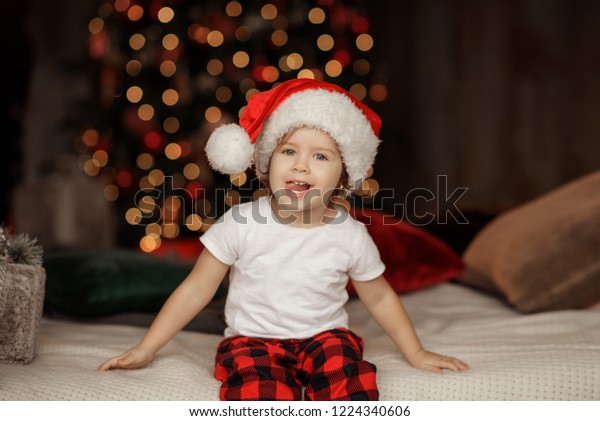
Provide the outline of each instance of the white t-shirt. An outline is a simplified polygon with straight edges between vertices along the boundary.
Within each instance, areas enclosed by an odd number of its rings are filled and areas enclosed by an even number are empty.
[[[273,215],[268,197],[263,197],[256,201],[234,206],[201,237],[202,244],[220,261],[230,266],[230,283],[225,309],[226,337],[240,335],[252,337],[275,338],[306,338],[328,329],[348,327],[348,317],[344,308],[348,295],[345,288],[349,277],[357,281],[366,281],[374,279],[383,273],[385,268],[376,246],[363,224],[350,217],[347,213],[341,211],[331,223],[312,228],[299,228],[283,224]]]

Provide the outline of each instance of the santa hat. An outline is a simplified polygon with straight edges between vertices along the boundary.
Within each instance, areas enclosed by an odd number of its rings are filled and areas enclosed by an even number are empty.
[[[377,114],[345,90],[337,85],[310,79],[294,79],[282,83],[267,91],[253,95],[250,99],[240,119],[239,124],[227,124],[216,129],[210,137],[205,149],[211,166],[216,170],[225,174],[240,174],[251,166],[256,151],[256,174],[262,178],[267,174],[271,157],[280,139],[286,134],[299,127],[306,127],[319,129],[329,134],[338,144],[349,179],[349,185],[353,188],[359,186],[359,182],[365,178],[374,161],[380,141],[378,137],[382,121]]]

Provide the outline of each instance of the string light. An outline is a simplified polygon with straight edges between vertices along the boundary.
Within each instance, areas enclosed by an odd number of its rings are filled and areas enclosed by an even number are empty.
[[[140,189],[143,191],[149,191],[153,189],[154,187],[150,182],[148,176],[145,176],[141,178],[139,184],[138,184]]]
[[[311,79],[315,79],[315,75],[313,71],[309,69],[303,69],[298,73],[297,78],[301,79],[304,78]]]
[[[163,122],[163,127],[164,131],[170,134],[172,134],[176,133],[179,129],[180,125],[179,120],[175,117],[170,116],[172,117],[167,117]]]
[[[174,10],[169,7],[162,7],[159,11],[157,16],[160,22],[163,23],[167,23],[171,21],[174,17]]]
[[[130,60],[126,65],[126,70],[127,74],[133,77],[137,76],[141,73],[142,67],[142,63],[138,60]]]
[[[343,68],[341,63],[337,60],[331,60],[326,64],[325,69],[325,71],[329,77],[338,77],[342,72]]]
[[[115,0],[114,5],[115,10],[119,12],[126,12],[130,5],[130,0]]]
[[[203,224],[202,219],[199,215],[195,214],[190,214],[186,219],[185,224],[188,229],[192,231],[198,231],[201,229],[202,225]]]
[[[358,83],[352,85],[349,91],[351,94],[361,101],[365,99],[367,95],[367,90],[365,86],[362,84]]]
[[[230,207],[239,204],[241,200],[241,196],[240,193],[234,190],[229,190],[225,195],[225,203]]]
[[[207,64],[207,71],[210,75],[214,76],[218,76],[223,70],[223,64],[221,60],[217,59],[211,59]]]
[[[242,173],[235,175],[231,175],[230,178],[231,183],[236,186],[241,186],[246,183],[247,179],[247,177],[246,173]]]
[[[232,17],[236,17],[241,15],[242,11],[242,6],[239,2],[235,1],[232,1],[227,4],[226,8],[226,12],[228,16]]]
[[[165,224],[163,227],[163,233],[164,237],[171,239],[173,239],[179,236],[180,230],[178,225],[172,223],[170,224]]]
[[[272,83],[279,79],[279,72],[277,68],[273,66],[266,66],[262,71],[262,78],[267,82]]]
[[[91,176],[95,176],[99,174],[100,169],[91,158],[85,162],[84,167],[84,171],[87,175]]]
[[[181,147],[179,144],[175,143],[169,143],[165,148],[165,156],[171,160],[175,160],[178,159],[181,155]]]
[[[288,56],[286,55],[285,55],[280,58],[278,63],[279,67],[282,71],[287,72],[291,71],[292,69],[288,66],[287,61]]]
[[[302,67],[304,61],[302,56],[298,53],[293,53],[289,55],[288,54],[286,61],[288,67],[293,70],[296,70]]]
[[[99,140],[99,132],[94,129],[88,129],[83,132],[83,133],[81,138],[83,143],[87,146],[90,147],[95,147],[97,144]]]
[[[139,21],[143,16],[144,12],[144,9],[138,5],[134,5],[128,9],[127,14],[128,18],[133,22]]]
[[[141,211],[137,208],[129,208],[125,214],[125,218],[128,223],[132,225],[137,225],[142,220],[142,216]]]
[[[242,42],[246,42],[250,40],[252,36],[252,32],[250,28],[247,26],[243,25],[235,29],[235,36],[238,41]]]
[[[97,16],[89,21],[90,56],[100,63],[101,107],[117,105],[124,110],[120,122],[104,122],[96,128],[87,127],[74,141],[74,147],[80,155],[76,163],[87,175],[99,177],[105,185],[104,196],[107,201],[127,200],[134,186],[148,193],[163,184],[188,190],[199,207],[186,217],[182,204],[164,203],[164,209],[145,201],[126,213],[132,226],[141,222],[143,212],[159,219],[153,223],[140,229],[144,231],[138,245],[143,251],[152,252],[161,246],[161,238],[178,238],[184,225],[188,231],[204,232],[216,219],[210,216],[211,204],[203,195],[205,190],[200,180],[200,167],[192,150],[192,142],[184,137],[204,128],[191,125],[199,119],[184,114],[179,104],[204,104],[203,121],[207,124],[217,124],[237,111],[239,118],[246,108],[239,105],[257,93],[291,77],[316,79],[339,78],[338,82],[360,100],[385,101],[389,93],[383,82],[372,83],[371,64],[365,54],[374,48],[369,21],[354,8],[333,0],[318,0],[315,7],[305,9],[286,3],[285,12],[277,9],[283,2],[265,1],[259,9],[245,8],[241,0],[231,0],[216,6],[222,11],[209,16],[209,7],[165,2],[141,2],[129,0],[105,0],[99,5]],[[119,153],[121,141],[129,141],[137,136],[142,150],[134,156],[129,168]],[[365,200],[371,200],[380,188],[371,173],[359,190]],[[249,180],[245,172],[230,177],[231,185],[240,187]],[[231,206],[241,201],[239,192],[232,190],[226,194],[225,202]],[[181,16],[191,19],[191,24],[182,28]],[[257,197],[267,192],[259,188],[252,196]],[[347,208],[348,201],[340,201],[336,206]],[[308,31],[300,32],[300,25],[309,26]],[[114,26],[125,19],[128,25]],[[169,168],[168,182],[165,173],[163,168]],[[125,126],[126,132],[118,131],[120,125]],[[331,10],[331,22],[325,24]],[[196,95],[203,95],[198,103]]]
[[[354,72],[359,76],[363,76],[367,75],[370,71],[370,64],[367,60],[363,59],[359,59],[354,62],[353,67]]]
[[[158,133],[154,131],[150,131],[144,135],[143,143],[149,148],[154,149],[158,148],[162,143],[162,139],[159,133]]]
[[[146,41],[145,37],[141,34],[137,33],[137,34],[132,35],[129,40],[129,44],[132,49],[137,51],[144,47]]]
[[[212,106],[207,108],[205,112],[205,118],[208,122],[212,123],[216,123],[221,120],[222,115],[221,111],[218,107],[214,106]]]
[[[318,7],[317,7],[310,10],[308,16],[310,22],[314,24],[322,24],[325,20],[326,16],[324,10]]]
[[[103,194],[106,200],[113,202],[117,200],[119,197],[119,191],[118,187],[112,184],[106,185],[103,191]]]
[[[139,245],[141,250],[147,253],[151,253],[157,249],[161,246],[161,242],[160,238],[157,238],[153,236],[144,236],[140,241]]]
[[[262,6],[261,11],[261,15],[264,19],[268,20],[272,20],[276,17],[278,12],[276,6],[270,3],[269,3]]]
[[[369,93],[369,95],[373,101],[380,102],[384,101],[387,97],[387,88],[382,84],[375,84],[370,88]]]
[[[137,167],[143,170],[147,170],[153,167],[154,163],[154,157],[148,153],[141,153],[143,154],[139,154],[136,160]]]
[[[170,60],[164,60],[160,65],[160,71],[162,75],[166,77],[170,77],[174,75],[177,69],[176,63]]]
[[[317,45],[320,50],[325,51],[329,51],[333,48],[334,44],[334,40],[332,36],[328,34],[324,34],[319,36],[317,40]]]
[[[184,168],[183,173],[186,178],[190,180],[194,180],[198,178],[200,174],[200,169],[198,165],[194,163],[188,163]]]
[[[364,33],[358,36],[356,40],[356,45],[358,49],[362,51],[366,51],[370,50],[373,46],[374,42],[372,37],[368,34]]]
[[[170,51],[174,50],[179,44],[179,38],[174,34],[166,34],[163,38],[162,42],[163,48],[164,46],[165,50]]]
[[[145,228],[146,235],[156,238],[160,238],[160,237],[162,233],[162,229],[160,225],[156,223],[151,223]]]
[[[246,102],[248,102],[252,96],[260,92],[258,89],[254,88],[247,90],[245,97],[246,98]]]
[[[149,196],[145,196],[140,199],[140,200],[137,205],[140,210],[144,213],[149,214],[153,213],[153,212],[157,205],[155,199]]]
[[[179,100],[179,95],[177,91],[173,89],[168,89],[163,92],[162,96],[162,100],[165,105],[169,106],[173,106],[177,104]]]
[[[271,36],[271,40],[274,45],[278,47],[281,47],[285,45],[288,41],[288,36],[287,34],[284,30],[280,29],[276,29]]]
[[[148,104],[142,104],[138,109],[138,115],[140,119],[144,121],[148,121],[152,119],[154,115],[154,108],[152,105]]]
[[[248,54],[244,51],[238,51],[233,55],[232,60],[235,66],[239,68],[243,68],[247,66],[250,62],[250,58]]]
[[[182,202],[180,198],[176,196],[170,196],[166,199],[165,204],[165,210],[169,212],[176,212],[180,210],[182,205]]]
[[[192,24],[188,29],[188,37],[194,40],[200,44],[207,44],[207,38],[209,33],[209,29],[198,24]]]
[[[95,17],[90,21],[88,25],[88,29],[91,34],[98,34],[103,30],[104,26],[104,20],[98,17]]]
[[[156,187],[164,183],[164,174],[161,170],[157,169],[153,169],[148,175],[148,180],[151,185]]]
[[[217,100],[222,103],[226,103],[230,101],[233,95],[231,89],[225,86],[222,86],[216,89],[215,95]]]
[[[137,103],[141,101],[143,94],[143,92],[141,88],[137,86],[132,86],[127,90],[126,95],[127,99],[132,103]]]
[[[108,162],[108,154],[106,151],[102,150],[97,150],[92,156],[92,160],[94,164],[95,165],[100,168],[106,166]]]
[[[206,39],[208,44],[213,47],[219,47],[224,41],[224,37],[222,33],[218,30],[214,30],[209,32]]]

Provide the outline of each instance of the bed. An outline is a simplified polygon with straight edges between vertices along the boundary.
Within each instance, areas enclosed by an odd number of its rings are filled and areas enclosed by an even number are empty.
[[[358,300],[351,300],[348,305],[352,328],[366,339],[365,357],[378,366],[378,380],[383,400],[600,400],[600,309],[557,311],[528,315],[519,314],[498,298],[455,283],[445,283],[403,296],[403,300],[426,347],[462,358],[472,366],[469,372],[436,374],[423,372],[410,367],[398,353]],[[218,400],[219,383],[212,378],[215,347],[221,339],[221,335],[183,331],[159,353],[158,358],[146,368],[132,371],[115,371],[100,373],[94,370],[103,360],[124,350],[143,335],[145,328],[135,326],[84,323],[44,318],[41,323],[38,353],[33,362],[27,365],[0,364],[0,400]]]
[[[347,303],[352,329],[365,339],[365,358],[377,365],[381,400],[600,400],[600,194],[600,170],[499,215],[476,233],[460,256],[438,239],[415,227],[369,212],[354,216],[366,223],[386,265],[386,278],[402,298],[426,348],[463,359],[471,366],[470,372],[434,374],[411,368],[355,297]],[[215,349],[222,337],[222,311],[226,289],[219,291],[211,304],[188,326],[191,330],[182,331],[158,354],[157,359],[143,370],[96,372],[95,368],[106,359],[122,352],[141,338],[153,314],[141,310],[156,310],[189,269],[147,256],[78,251],[54,257],[46,256],[46,312],[39,329],[37,357],[27,365],[0,364],[0,400],[218,400],[219,383],[212,377]]]

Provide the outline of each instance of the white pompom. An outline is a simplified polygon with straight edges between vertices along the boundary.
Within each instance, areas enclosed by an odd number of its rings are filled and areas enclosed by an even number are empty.
[[[212,133],[208,140],[205,150],[211,167],[217,171],[226,174],[238,174],[244,172],[252,163],[254,148],[247,133],[243,128],[236,124],[228,124],[219,127]]]

